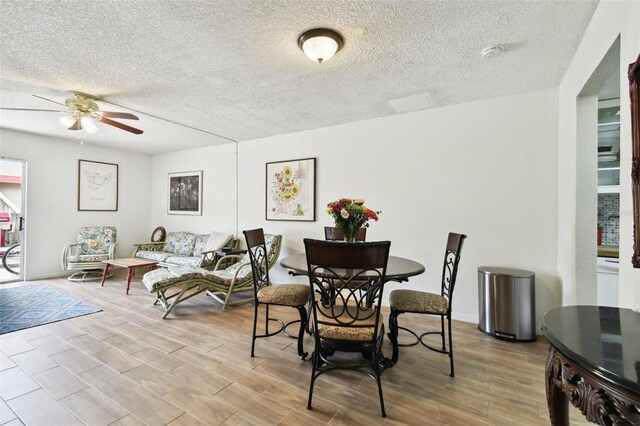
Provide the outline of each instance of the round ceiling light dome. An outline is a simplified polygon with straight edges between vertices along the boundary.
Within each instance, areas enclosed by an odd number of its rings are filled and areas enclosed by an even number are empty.
[[[492,58],[497,56],[501,54],[504,50],[503,46],[499,45],[492,45],[485,48],[481,51],[481,54],[483,58]]]
[[[305,32],[300,35],[298,39],[298,45],[304,52],[309,59],[319,63],[325,62],[333,57],[337,51],[343,47],[344,43],[343,37],[335,31],[323,28],[317,28]]]

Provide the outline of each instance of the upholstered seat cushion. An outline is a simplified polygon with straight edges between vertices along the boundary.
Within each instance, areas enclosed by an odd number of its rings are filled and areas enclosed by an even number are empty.
[[[172,253],[161,251],[150,251],[142,250],[135,253],[136,257],[150,260],[154,260],[159,262],[163,262],[167,258],[175,255]]]
[[[207,271],[207,278],[208,278],[218,283],[230,286],[235,276],[237,281],[242,281],[248,276],[252,274],[249,257],[247,253],[240,261],[225,269],[209,271]]]
[[[442,296],[437,294],[412,290],[395,290],[391,292],[389,301],[391,308],[404,312],[439,314],[446,314],[448,307],[448,300]]]
[[[151,292],[156,292],[180,283],[184,283],[189,280],[198,279],[203,279],[205,270],[201,268],[186,266],[172,266],[168,268],[161,268],[150,271],[144,274],[142,281],[146,288]]]
[[[309,285],[299,284],[275,284],[262,288],[257,295],[259,302],[264,303],[289,306],[302,306],[308,303],[310,296],[310,289]]]
[[[354,322],[353,317],[356,317],[355,311],[352,306],[348,312],[340,306],[334,306],[332,312],[338,316],[337,320],[318,313],[318,332],[321,337],[326,339],[358,341],[370,341],[374,339],[375,327],[375,311],[371,309],[367,310],[360,310],[357,315],[362,319]],[[317,305],[319,312],[325,311],[329,316],[333,316],[320,305]],[[380,312],[379,325],[384,323],[383,315]]]
[[[201,264],[201,256],[169,256],[164,259],[166,263],[174,265],[192,266],[197,267]]]
[[[67,257],[67,263],[97,262],[110,259],[108,252],[103,254],[95,254],[75,255],[71,255]]]

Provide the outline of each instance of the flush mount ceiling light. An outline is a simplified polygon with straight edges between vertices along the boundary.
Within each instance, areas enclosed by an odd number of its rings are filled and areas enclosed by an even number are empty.
[[[484,48],[481,52],[481,54],[483,58],[490,58],[495,57],[501,54],[504,50],[503,46],[499,45],[494,45]]]
[[[300,35],[298,39],[298,45],[304,52],[309,59],[319,63],[325,62],[332,58],[338,50],[340,50],[344,44],[344,39],[340,34],[332,30],[323,28],[317,28],[305,32]]]

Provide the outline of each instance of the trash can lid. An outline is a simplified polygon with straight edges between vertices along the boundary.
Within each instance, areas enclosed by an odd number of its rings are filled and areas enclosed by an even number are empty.
[[[493,275],[504,275],[514,277],[522,278],[526,278],[533,277],[535,274],[531,271],[513,268],[506,267],[486,266],[479,266],[477,271]]]

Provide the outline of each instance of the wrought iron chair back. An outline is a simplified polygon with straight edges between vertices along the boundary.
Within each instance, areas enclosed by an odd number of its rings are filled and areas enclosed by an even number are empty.
[[[445,251],[440,295],[433,293],[404,289],[400,289],[392,291],[389,298],[390,310],[389,320],[390,338],[393,347],[392,364],[398,362],[400,346],[406,347],[415,345],[419,343],[431,350],[448,355],[450,359],[450,376],[455,377],[454,367],[453,346],[451,323],[452,298],[455,287],[461,251],[466,235],[449,232]],[[407,312],[440,316],[440,330],[424,332],[420,335],[409,329],[398,325],[398,315]],[[402,344],[398,342],[398,330],[403,330],[413,335],[416,340],[412,343]],[[426,342],[425,338],[431,335],[439,335],[441,339],[441,347],[436,347]],[[447,322],[447,327],[445,330],[445,318]],[[448,347],[445,341],[448,336]]]
[[[382,415],[386,415],[385,411],[380,377],[383,370],[383,357],[381,349],[385,326],[381,320],[380,309],[384,286],[390,245],[390,241],[355,243],[349,243],[304,239],[312,295],[316,295],[312,301],[312,317],[315,348],[313,356],[313,370],[309,393],[308,408],[311,408],[314,384],[318,376],[334,369],[348,369],[360,371],[377,381]],[[332,359],[335,351],[348,352],[359,352],[363,354],[362,360],[349,359],[347,363],[343,358]]]
[[[304,360],[307,355],[303,349],[303,340],[308,318],[306,307],[310,300],[309,287],[302,284],[284,284],[272,285],[269,276],[269,270],[277,260],[281,239],[281,235],[269,235],[266,239],[262,228],[244,231],[252,272],[254,293],[255,298],[253,331],[252,336],[251,356],[255,356],[255,347],[256,339],[268,337],[283,332],[289,337],[298,338],[298,354]],[[300,319],[284,323],[281,319],[270,317],[269,310],[270,305],[290,306],[297,309]],[[257,330],[258,320],[258,310],[261,305],[264,310],[264,332],[259,334]],[[288,334],[285,328],[294,323],[299,323],[299,329],[297,337]],[[280,326],[274,331],[270,331],[269,323],[275,323]]]
[[[247,248],[249,255],[252,268],[252,273],[254,285],[254,292],[256,295],[263,288],[271,284],[269,277],[269,258],[266,241],[262,229],[256,229],[244,231],[245,236],[248,246]]]
[[[460,255],[466,235],[453,233],[449,233],[445,252],[442,276],[441,295],[449,300],[448,307],[448,315],[451,311],[451,301],[456,282],[458,267],[460,260]]]

